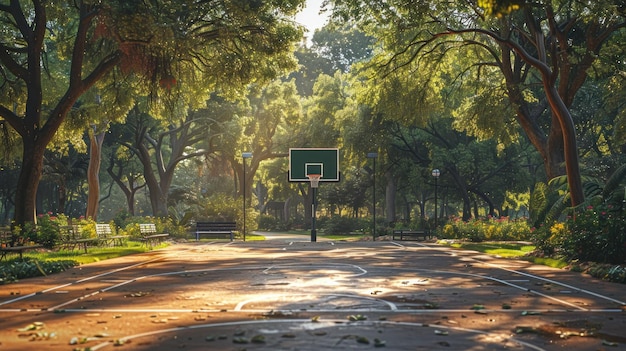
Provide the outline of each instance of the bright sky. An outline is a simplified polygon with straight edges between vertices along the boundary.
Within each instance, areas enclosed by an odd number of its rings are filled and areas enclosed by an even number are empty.
[[[296,21],[303,25],[310,31],[306,34],[308,38],[312,37],[315,30],[322,27],[325,23],[327,19],[327,14],[322,15],[318,14],[323,0],[306,0],[306,8],[296,16]]]

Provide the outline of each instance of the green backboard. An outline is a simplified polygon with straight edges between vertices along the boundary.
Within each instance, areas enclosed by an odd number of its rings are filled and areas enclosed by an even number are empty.
[[[340,180],[339,163],[339,152],[338,148],[291,148],[289,151],[289,182],[309,182],[308,174],[321,174],[320,182],[337,182]]]

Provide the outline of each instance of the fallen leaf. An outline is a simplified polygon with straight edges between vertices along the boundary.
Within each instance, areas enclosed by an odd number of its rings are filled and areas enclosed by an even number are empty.
[[[249,343],[248,339],[244,337],[237,337],[233,338],[233,343],[240,344],[245,344]]]
[[[607,346],[611,346],[615,347],[618,346],[618,343],[614,342],[611,342],[606,340],[602,340],[602,345]]]
[[[367,320],[367,317],[363,315],[357,314],[359,315],[352,315],[348,316],[348,319],[351,321],[362,321]]]
[[[256,344],[260,344],[265,343],[265,336],[263,335],[254,335],[256,336],[252,337],[251,342]]]

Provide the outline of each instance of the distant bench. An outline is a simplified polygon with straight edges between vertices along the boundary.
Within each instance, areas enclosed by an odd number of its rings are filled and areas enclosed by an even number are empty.
[[[95,228],[96,232],[96,236],[98,241],[103,243],[106,245],[119,246],[123,246],[124,240],[128,237],[124,235],[114,235],[110,225],[108,224],[96,224]]]
[[[235,222],[210,222],[200,221],[196,223],[195,230],[196,241],[199,240],[201,235],[206,236],[213,238],[229,238],[231,242],[234,240],[234,236],[233,232],[237,229]]]
[[[60,228],[60,240],[61,238],[60,248],[63,249],[73,250],[76,248],[83,248],[84,252],[87,253],[88,246],[91,244],[97,244],[99,240],[94,237],[83,237],[82,234],[83,229],[81,225],[68,225]]]
[[[416,240],[419,238],[425,240],[432,237],[429,230],[415,230],[403,229],[393,230],[393,240]]]
[[[146,245],[151,247],[155,244],[161,243],[161,242],[170,235],[167,233],[159,233],[157,232],[155,224],[151,223],[147,223],[145,224],[140,224],[141,240],[145,242]]]

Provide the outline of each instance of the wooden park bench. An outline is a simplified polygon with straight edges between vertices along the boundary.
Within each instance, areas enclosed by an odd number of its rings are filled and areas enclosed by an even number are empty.
[[[13,253],[19,255],[20,259],[23,259],[23,253],[26,251],[39,249],[44,246],[38,244],[30,245],[19,245],[11,246],[12,240],[12,235],[11,228],[7,226],[2,226],[4,227],[0,227],[0,261],[4,259],[7,255]]]
[[[144,223],[140,225],[141,240],[148,246],[152,248],[154,244],[160,244],[164,239],[170,235],[167,233],[157,233],[156,227],[154,223]]]
[[[208,222],[200,221],[196,223],[195,230],[196,241],[199,240],[201,235],[207,236],[211,238],[229,238],[232,242],[234,239],[234,231],[236,231],[236,222]]]
[[[9,247],[11,246],[2,245],[0,248],[0,261],[4,259],[8,253],[18,253],[21,261],[23,258],[23,252],[31,250],[39,249],[43,247],[42,245],[36,245],[38,244],[35,245],[31,245],[15,246]]]
[[[417,230],[407,229],[397,229],[393,231],[393,240],[418,240],[416,239],[421,238],[424,240],[431,237],[430,231],[422,229]]]
[[[81,225],[70,225],[66,226],[60,227],[60,249],[74,250],[76,248],[83,248],[84,252],[87,253],[88,246],[93,245],[97,245],[100,240],[96,237],[84,237],[82,234],[82,229],[83,229]]]
[[[128,237],[124,235],[114,235],[111,226],[108,224],[96,224],[96,236],[99,242],[104,244],[106,246],[124,246],[124,241]]]

